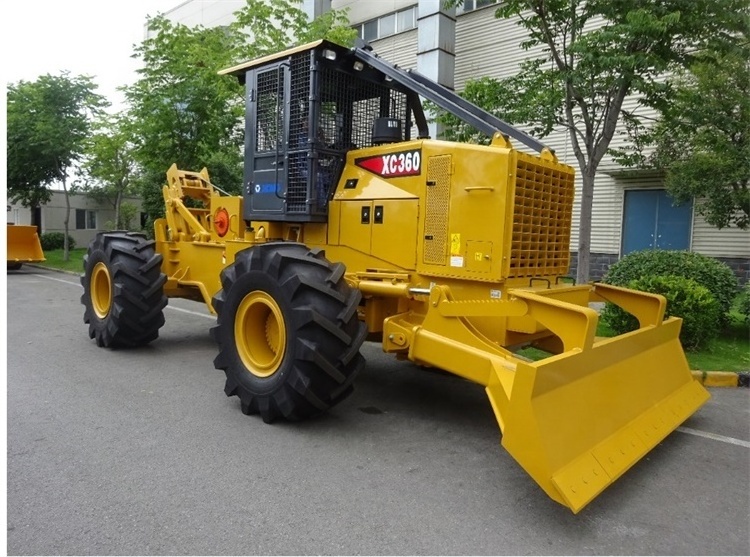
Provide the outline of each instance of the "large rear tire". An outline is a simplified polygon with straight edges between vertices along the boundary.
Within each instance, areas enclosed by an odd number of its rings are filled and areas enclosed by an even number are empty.
[[[238,252],[234,263],[225,268],[221,275],[222,290],[211,301],[218,315],[217,326],[210,331],[220,347],[214,362],[215,368],[224,370],[227,378],[225,389],[226,396],[238,396],[244,414],[259,413],[267,424],[276,419],[299,420],[322,413],[348,396],[353,390],[352,381],[365,365],[359,350],[366,336],[366,328],[358,319],[357,310],[362,295],[344,281],[344,265],[329,263],[321,250],[309,250],[303,244],[269,243]]]
[[[155,253],[153,240],[149,240],[142,234],[123,232],[98,233],[91,243],[83,261],[84,273],[80,280],[84,290],[81,301],[85,307],[84,320],[89,326],[89,335],[101,347],[133,347],[147,344],[158,337],[158,330],[165,323],[163,311],[168,301],[162,290],[167,276],[161,272],[162,255]]]

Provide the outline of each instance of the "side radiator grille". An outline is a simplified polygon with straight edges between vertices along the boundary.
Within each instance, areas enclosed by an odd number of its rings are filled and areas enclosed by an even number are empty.
[[[529,277],[549,275],[563,275],[567,273],[570,260],[570,234],[574,193],[574,175],[571,169],[562,165],[519,152],[518,156],[513,223],[513,229],[509,277]]]
[[[425,232],[423,260],[425,264],[446,265],[447,257],[448,231],[448,215],[451,180],[451,155],[429,156],[427,174],[427,186],[425,208]]]

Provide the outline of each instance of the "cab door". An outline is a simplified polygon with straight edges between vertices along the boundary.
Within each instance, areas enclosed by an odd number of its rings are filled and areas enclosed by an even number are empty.
[[[248,118],[246,123],[245,184],[245,194],[246,198],[245,219],[271,218],[284,213],[287,182],[285,163],[288,138],[287,122],[289,117],[288,104],[284,101],[288,96],[288,64],[283,62],[256,71],[248,82]]]

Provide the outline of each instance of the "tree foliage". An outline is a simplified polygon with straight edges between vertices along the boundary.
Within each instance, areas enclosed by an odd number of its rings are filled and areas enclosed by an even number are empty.
[[[64,260],[68,261],[68,230],[70,207],[67,184],[69,170],[79,161],[85,149],[85,143],[94,117],[106,104],[104,98],[95,92],[97,86],[89,76],[70,76],[68,72],[62,72],[59,76],[43,75],[33,82],[21,81],[8,87],[8,196],[11,201],[19,202],[28,207],[36,207],[50,199],[49,186],[56,181],[62,185],[66,198]]]
[[[217,70],[230,66],[237,39],[220,28],[189,27],[173,23],[160,16],[147,21],[152,35],[135,48],[135,56],[143,61],[138,80],[124,90],[129,105],[128,124],[123,130],[133,138],[135,157],[141,170],[138,180],[147,212],[154,216],[163,214],[162,186],[166,169],[174,162],[181,168],[200,169],[213,157],[221,156],[228,161],[227,178],[239,184],[240,152],[238,146],[242,133],[240,122],[242,92],[238,83],[218,77]],[[226,189],[229,184],[216,183]]]
[[[564,129],[568,134],[580,170],[582,181],[577,279],[582,282],[588,279],[591,236],[591,218],[595,176],[619,125],[626,119],[633,125],[637,123],[622,106],[627,96],[637,94],[652,102],[666,98],[661,76],[672,67],[688,64],[696,51],[733,40],[731,33],[741,28],[742,14],[747,14],[747,0],[660,0],[590,0],[583,2],[564,0],[503,0],[496,12],[498,18],[515,18],[528,37],[520,44],[526,50],[534,49],[533,55],[521,63],[517,75],[504,79],[485,79],[467,88],[469,100],[488,108],[510,122],[528,127],[536,135],[544,137],[556,129]],[[459,134],[472,134],[459,126]],[[456,123],[447,118],[448,127]]]
[[[286,0],[247,0],[246,5],[235,14],[235,21],[228,26],[219,28],[189,27],[174,23],[161,16],[148,20],[151,36],[135,48],[134,57],[142,60],[143,66],[135,83],[125,88],[126,98],[130,106],[128,131],[135,144],[134,155],[141,169],[137,181],[144,199],[144,208],[153,219],[163,214],[162,186],[166,169],[173,163],[185,169],[208,168],[213,183],[227,192],[239,193],[242,182],[242,148],[244,140],[244,90],[235,77],[217,75],[219,70],[311,40],[325,38],[340,42],[352,42],[355,32],[346,26],[345,12],[331,11],[311,23],[300,7],[301,2]]]
[[[695,206],[708,223],[718,228],[733,226],[743,229],[750,228],[750,34],[746,31],[743,43],[726,52],[707,51],[698,54],[689,69],[679,70],[667,84],[670,102],[655,102],[660,117],[655,125],[639,134],[634,128],[632,148],[621,153],[621,161],[632,166],[660,169],[665,173],[665,186],[677,203],[696,199]]]
[[[128,195],[134,193],[133,180],[136,174],[136,167],[134,157],[134,145],[127,131],[128,127],[123,114],[105,115],[96,123],[86,144],[86,153],[81,169],[84,180],[83,192],[98,202],[111,205],[115,212],[114,229],[127,229],[121,217],[121,210],[123,198]]]
[[[277,52],[286,48],[322,39],[326,39],[342,45],[352,45],[356,36],[356,31],[350,28],[346,10],[330,10],[311,21],[301,8],[302,2],[297,0],[246,0],[246,5],[235,14],[235,20],[232,25],[233,30],[246,33],[249,40],[244,42],[240,52],[240,59],[245,60]]]
[[[70,76],[66,71],[57,76],[46,74],[31,82],[23,80],[9,85],[7,97],[7,150],[8,198],[13,202],[19,202],[26,207],[36,207],[49,201],[51,193],[48,187],[56,181],[66,181],[68,170],[81,157],[93,115],[103,107],[104,99],[95,92],[97,86],[89,76]]]

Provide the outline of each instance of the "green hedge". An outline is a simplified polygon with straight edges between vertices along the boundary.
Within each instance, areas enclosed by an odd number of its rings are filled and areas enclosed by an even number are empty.
[[[43,251],[49,251],[63,249],[64,247],[64,234],[60,232],[49,232],[41,234],[40,239]],[[69,249],[75,248],[75,240],[70,236],[68,236],[69,245]]]
[[[663,295],[667,301],[665,317],[675,316],[683,318],[680,340],[685,349],[696,349],[702,347],[710,340],[718,336],[721,313],[720,305],[708,289],[691,279],[679,276],[647,276],[628,283],[627,288]],[[618,335],[638,328],[638,321],[630,314],[612,304],[607,304],[602,314],[604,319]]]
[[[610,267],[602,282],[625,287],[633,281],[649,277],[664,276],[678,276],[691,279],[708,290],[719,304],[722,325],[728,324],[731,305],[738,291],[738,281],[731,268],[722,262],[695,252],[655,250],[645,250],[628,254]]]
[[[738,310],[744,319],[745,323],[750,324],[750,282],[748,282],[742,290],[738,297]]]

